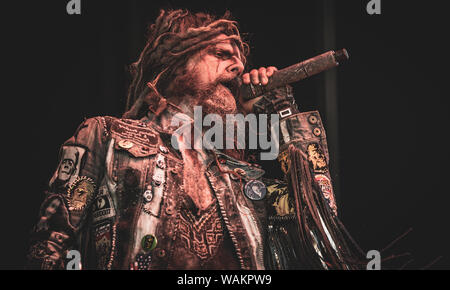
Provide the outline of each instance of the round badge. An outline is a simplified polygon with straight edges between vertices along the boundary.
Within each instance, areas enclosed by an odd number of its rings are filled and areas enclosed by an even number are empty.
[[[258,180],[252,180],[245,184],[244,192],[247,197],[252,200],[261,200],[266,196],[267,190],[267,189],[264,183]]]
[[[142,249],[146,252],[153,250],[156,246],[157,244],[157,240],[155,236],[150,234],[148,235],[146,235],[142,238],[141,243]]]
[[[85,208],[87,204],[89,204],[93,197],[95,189],[95,184],[92,179],[85,176],[77,177],[70,187],[68,189],[68,196],[69,210],[81,211]]]
[[[145,202],[151,202],[151,201],[153,198],[153,194],[151,190],[146,190],[143,195]]]
[[[129,149],[134,146],[134,143],[128,140],[124,139],[122,140],[120,140],[118,144],[119,146],[120,147],[124,149]]]

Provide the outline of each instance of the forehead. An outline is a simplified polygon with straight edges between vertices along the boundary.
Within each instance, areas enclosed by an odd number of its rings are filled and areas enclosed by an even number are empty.
[[[235,55],[239,58],[241,58],[241,55],[238,47],[233,39],[228,39],[227,40],[228,36],[224,34],[222,34],[218,36],[212,41],[220,41],[216,43],[213,46],[219,49],[221,49],[226,50]]]

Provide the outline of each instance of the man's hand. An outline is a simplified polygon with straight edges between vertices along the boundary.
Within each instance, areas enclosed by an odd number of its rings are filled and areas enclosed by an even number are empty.
[[[266,114],[279,113],[282,118],[284,113],[289,111],[289,115],[299,112],[292,93],[292,87],[288,86],[284,87],[276,88],[256,98],[245,101],[240,95],[239,100],[246,114],[247,113],[255,113],[259,114],[264,113]],[[267,67],[269,68],[262,67],[258,70],[254,69],[249,72],[251,73],[245,73],[242,77],[243,84],[252,84],[258,86],[264,86],[268,84],[270,78],[278,69],[273,66]]]
[[[278,70],[275,66],[271,66],[266,68],[264,67],[259,68],[258,70],[254,69],[249,72],[242,75],[242,80],[244,84],[262,85],[263,86],[267,85],[270,77],[272,76],[274,72]],[[253,112],[253,105],[260,100],[262,96],[246,101],[245,102],[240,95],[239,100],[242,106],[246,113],[250,113]]]
[[[251,83],[255,85],[259,85],[259,84],[263,85],[267,85],[268,83],[269,77],[271,77],[272,76],[274,72],[278,70],[276,67],[271,66],[267,68],[263,67],[262,67],[258,70],[254,69],[249,72],[251,73],[247,73],[243,74],[242,79],[244,84],[249,84]]]

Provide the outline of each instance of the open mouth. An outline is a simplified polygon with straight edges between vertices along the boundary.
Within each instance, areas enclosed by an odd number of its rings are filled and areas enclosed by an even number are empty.
[[[238,85],[236,80],[235,79],[231,79],[233,80],[223,81],[219,83],[231,92],[230,93],[234,96],[236,96],[238,91]]]

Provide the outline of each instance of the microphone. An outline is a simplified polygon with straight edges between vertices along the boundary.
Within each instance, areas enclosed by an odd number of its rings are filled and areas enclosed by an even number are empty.
[[[329,51],[322,54],[285,68],[275,72],[269,79],[267,86],[248,84],[243,84],[241,80],[239,80],[240,88],[240,94],[245,101],[258,97],[271,90],[292,83],[302,80],[319,73],[337,66],[349,59],[349,54],[345,48],[337,51]]]

